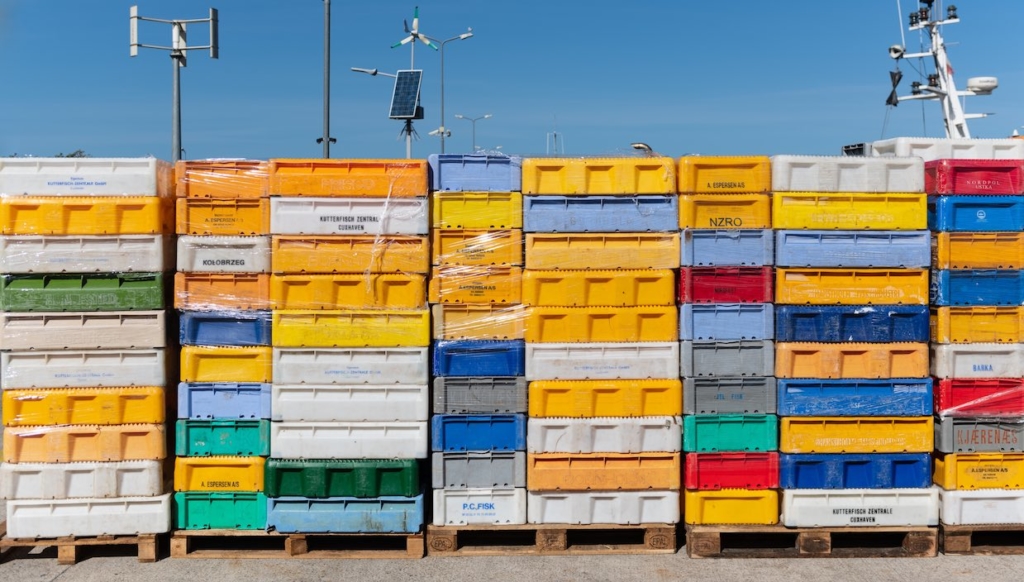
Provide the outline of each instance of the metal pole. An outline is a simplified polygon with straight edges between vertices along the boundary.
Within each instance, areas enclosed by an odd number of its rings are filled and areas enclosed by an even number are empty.
[[[412,154],[412,130],[413,132],[412,124],[412,120],[406,120],[405,130],[406,136],[406,158],[411,160]]]
[[[323,120],[323,156],[325,159],[330,158],[330,51],[330,0],[324,0],[324,87]]]
[[[444,51],[445,45],[448,41],[446,40],[440,44],[440,73],[441,99],[440,103],[441,125],[441,153],[445,154],[445,135],[446,131],[445,124],[445,109],[444,111],[445,99],[444,84],[445,80],[444,69]]]
[[[172,51],[171,56],[173,69],[172,96],[172,162],[176,162],[180,160],[181,156],[181,123],[180,100],[180,64],[178,56]]]
[[[477,119],[473,119],[471,120],[472,124],[472,153],[476,153],[476,139],[475,126]]]

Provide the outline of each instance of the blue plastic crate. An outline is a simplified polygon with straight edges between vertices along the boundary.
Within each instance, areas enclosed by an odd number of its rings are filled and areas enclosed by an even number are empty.
[[[424,520],[423,494],[413,497],[388,496],[373,498],[336,497],[314,499],[302,497],[289,497],[269,498],[267,509],[267,528],[282,533],[416,533],[422,530]]]
[[[930,341],[929,308],[923,305],[820,306],[812,305],[778,305],[775,309],[775,339],[780,342],[866,342],[879,343],[902,342],[926,342]]]
[[[490,451],[509,451],[526,450],[526,417],[522,414],[502,414],[500,415],[435,415],[432,419],[432,451],[437,452]]]
[[[680,340],[704,340],[725,341],[749,339],[754,340],[773,339],[775,334],[774,313],[774,306],[770,304],[749,303],[745,304],[725,303],[721,304],[685,304],[680,306],[679,329]]]
[[[780,454],[780,487],[784,489],[836,489],[859,488],[878,489],[901,488],[926,488],[932,485],[931,458],[928,453],[868,454]]]
[[[433,342],[433,376],[525,376],[525,342],[521,340],[502,340],[498,341],[478,340],[441,340]]]
[[[624,232],[679,231],[678,196],[524,196],[523,203],[524,209],[523,232],[581,233],[586,232]]]
[[[975,306],[1024,305],[1024,270],[934,270],[931,274],[930,303],[936,306]]]
[[[778,379],[777,414],[781,416],[926,416],[932,414],[933,385],[932,378],[914,379],[871,380],[867,379]]]
[[[510,156],[498,154],[431,154],[428,159],[431,176],[432,189],[436,191],[479,191],[512,192],[521,191],[521,158],[517,156]]]
[[[840,267],[845,268],[868,267],[892,267],[915,268],[928,267],[931,263],[930,231],[838,231],[816,230],[779,230],[776,236],[776,265],[786,267]]]
[[[203,420],[208,419],[271,419],[271,383],[183,383],[178,384],[178,418]]]
[[[972,196],[955,195],[951,196],[929,196],[928,201],[928,225],[931,230],[954,232],[991,232],[1024,230],[1024,196]]]
[[[684,230],[681,242],[681,266],[771,266],[774,261],[774,234],[771,229],[759,230]]]
[[[180,311],[179,336],[181,345],[240,346],[271,346],[271,323],[272,319],[270,311],[202,311],[196,312]]]

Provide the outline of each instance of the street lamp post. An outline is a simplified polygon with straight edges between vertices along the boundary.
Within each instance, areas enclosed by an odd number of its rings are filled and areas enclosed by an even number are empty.
[[[464,40],[473,37],[472,28],[469,28],[466,33],[441,41],[428,37],[428,39],[438,43],[440,47],[440,82],[441,92],[440,107],[441,123],[437,132],[440,136],[441,140],[441,154],[445,153],[445,140],[449,132],[445,126],[445,111],[444,107],[445,101],[444,83],[445,79],[444,72],[444,48],[447,43],[456,40]]]
[[[463,119],[472,122],[472,151],[476,152],[477,147],[476,144],[476,140],[475,125],[477,121],[491,118],[493,114],[486,114],[482,116],[474,118],[467,117],[460,114],[456,114],[455,118],[459,119]]]

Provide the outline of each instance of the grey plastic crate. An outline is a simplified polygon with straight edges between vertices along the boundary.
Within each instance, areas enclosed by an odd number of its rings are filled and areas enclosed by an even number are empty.
[[[775,414],[777,410],[776,399],[776,379],[772,377],[748,377],[718,377],[688,378],[684,379],[684,414],[691,415],[742,414]]]
[[[935,446],[938,451],[946,453],[995,452],[1021,452],[1024,448],[1024,419],[1017,418],[1009,419],[980,419],[937,417],[935,424]]]
[[[432,489],[464,489],[481,488],[498,489],[521,488],[526,486],[526,454],[523,450],[514,452],[450,452],[446,453],[436,452],[432,454]]]
[[[527,383],[525,377],[437,377],[434,381],[434,403],[433,410],[435,414],[504,413],[527,413]]]
[[[680,376],[685,377],[773,376],[774,376],[774,342],[770,340],[744,340],[716,342],[688,341],[680,342]]]

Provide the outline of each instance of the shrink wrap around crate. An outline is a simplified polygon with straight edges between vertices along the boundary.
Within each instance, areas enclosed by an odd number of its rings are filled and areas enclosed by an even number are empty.
[[[101,272],[162,272],[170,267],[169,250],[174,247],[164,234],[145,234],[141,235],[53,236],[41,235],[0,236],[0,272],[16,274],[23,273],[78,273]]]
[[[747,453],[743,452],[731,452],[729,453],[688,453],[685,458],[684,487],[689,490],[747,489],[752,490],[774,489],[779,487],[779,454],[774,452]]]
[[[775,235],[773,230],[767,229],[743,230],[683,230],[680,266],[769,266],[775,263]]]
[[[424,521],[423,494],[412,497],[396,497],[390,496],[364,499],[360,498],[336,497],[321,499],[312,499],[301,497],[268,498],[267,527],[281,533],[415,533],[422,530]]]
[[[13,312],[104,311],[152,310],[164,309],[165,304],[165,284],[163,273],[105,273],[63,274],[38,274],[0,275],[0,309]]]
[[[962,139],[917,137],[917,138],[902,137],[876,141],[871,144],[871,156],[921,157],[925,162],[949,158],[960,159],[1024,159],[1024,143],[1016,139]]]
[[[171,526],[171,493],[154,497],[89,498],[60,500],[31,500],[9,501],[7,505],[7,537],[12,539],[23,538],[40,538],[83,537],[113,535],[157,534],[169,532]]]
[[[681,485],[682,458],[680,453],[646,453],[628,454],[608,453],[574,454],[552,453],[529,453],[527,457],[527,486],[530,491],[562,490],[571,491],[636,490],[679,490]]]
[[[25,350],[93,349],[106,348],[156,348],[165,347],[167,336],[165,312],[161,311],[124,311],[33,313],[0,313],[0,350]]]
[[[3,389],[25,388],[86,387],[150,386],[166,386],[165,350],[161,348],[151,349],[54,350],[0,352],[0,366]]]
[[[201,236],[185,235],[177,238],[177,271],[182,272],[240,273],[270,273],[270,238],[265,236]]]
[[[430,269],[430,255],[429,240],[427,236],[372,235],[287,236],[274,235],[271,242],[271,263],[273,273],[340,273],[349,272],[366,273],[428,273]]]
[[[525,264],[527,269],[678,269],[680,256],[680,233],[526,233],[525,238]]]
[[[677,173],[678,177],[678,192],[683,193],[768,193],[771,189],[771,174],[770,159],[766,156],[685,156],[678,159]]]
[[[527,522],[533,524],[578,524],[582,525],[597,524],[630,525],[652,523],[678,523],[681,514],[680,497],[679,491],[527,491]]]
[[[459,230],[438,229],[433,231],[432,264],[443,266],[453,265],[470,266],[523,266],[523,242],[521,229],[489,230],[479,229]]]
[[[848,379],[814,379],[782,379],[778,381],[778,415],[783,416],[868,416],[875,415],[898,416],[926,416],[932,411],[933,382],[931,378],[917,379],[904,378],[892,380]]]
[[[165,489],[161,460],[140,461],[57,463],[0,463],[0,500],[58,499],[132,497],[148,497],[161,495]]]
[[[819,489],[793,489],[782,491],[782,524],[788,527],[894,526],[936,526],[939,518],[938,487],[924,489],[851,489],[841,490]]]
[[[644,194],[676,194],[675,160],[667,157],[621,157],[543,158],[527,158],[522,161],[522,190],[524,194],[551,194],[562,195],[619,194],[627,195]]]
[[[862,417],[784,417],[780,419],[779,450],[786,453],[910,453],[931,452],[934,446],[933,417],[908,417],[866,416]]]
[[[162,197],[172,195],[174,176],[173,167],[168,163],[151,157],[129,158],[57,158],[13,157],[0,160],[0,196],[22,195],[51,196],[147,196]]]
[[[521,302],[523,270],[519,267],[508,267],[448,266],[434,269],[429,285],[429,302],[434,303],[502,304],[517,304]]]
[[[431,309],[433,322],[433,330],[432,334],[434,339],[467,340],[489,340],[524,339],[527,307],[520,305],[480,304],[469,303],[434,304]]]
[[[524,202],[522,194],[518,191],[498,192],[463,192],[440,191],[432,193],[432,225],[434,229],[485,229],[490,230],[523,228],[523,216]]]
[[[777,155],[771,157],[772,187],[773,192],[798,192],[811,191],[834,192],[924,192],[925,180],[924,161],[918,158],[902,158],[847,156],[817,156]]]
[[[775,263],[779,266],[790,267],[882,268],[887,267],[914,268],[925,268],[931,266],[931,234],[927,231],[846,231],[824,230],[779,230],[777,234]]]
[[[393,384],[382,385],[362,384],[343,385],[339,384],[274,384],[272,391],[272,420],[279,421],[355,422],[362,421],[428,421],[429,400],[427,384],[415,385]]]
[[[772,229],[772,197],[767,194],[710,194],[692,195],[684,194],[679,197],[679,229]]]
[[[779,522],[779,492],[769,489],[754,490],[738,489],[721,489],[700,491],[688,490],[684,492],[684,511],[685,523],[694,525],[727,524],[754,525],[771,525]]]
[[[935,160],[925,163],[925,187],[928,194],[961,195],[1015,195],[1024,194],[1024,158],[1020,159],[980,160],[949,159]]]
[[[414,309],[425,308],[427,303],[427,289],[425,276],[420,275],[363,273],[321,275],[299,274],[275,274],[270,277],[269,288],[270,301],[275,310],[316,310],[381,308],[392,309]]]
[[[521,191],[522,157],[490,153],[484,154],[474,153],[472,154],[431,154],[428,158],[432,179],[432,189],[436,191]]]
[[[482,524],[505,525],[521,525],[526,523],[527,515],[527,490],[522,488],[506,489],[482,488],[456,490],[444,489],[434,489],[433,494],[433,526]]]
[[[532,343],[525,346],[525,374],[527,380],[565,380],[673,378],[678,376],[680,346],[679,342],[647,342],[619,343],[598,342],[594,343]]]
[[[193,273],[177,272],[174,279],[175,283],[174,308],[181,310],[263,310],[270,309],[272,305],[270,294],[270,275],[261,273]]]
[[[780,342],[851,342],[874,343],[909,342],[926,342],[930,339],[929,310],[927,305],[855,305],[845,306],[801,305],[778,305],[775,309],[775,341]]]
[[[878,230],[882,231],[903,230],[922,230],[929,227],[925,212],[929,202],[927,194],[895,190],[890,192],[870,193],[854,191],[831,192],[811,191],[776,192],[772,197],[772,212],[775,228],[785,229]]]
[[[269,234],[271,205],[267,198],[244,199],[180,198],[176,202],[176,233],[180,235],[208,235],[223,236],[264,235]]]
[[[994,269],[1015,270],[1024,269],[1024,232],[937,232],[932,241],[932,266],[938,270],[964,269]]]
[[[948,525],[1024,524],[1024,490],[981,489],[975,490],[939,491],[939,512],[941,524]]]
[[[3,426],[111,425],[164,423],[165,418],[165,400],[164,389],[159,387],[120,387],[116,388],[88,388],[6,389],[1,392],[2,398]]]
[[[273,382],[283,384],[421,384],[429,381],[429,356],[427,347],[353,348],[275,348],[273,350]]]
[[[997,417],[1001,416],[1024,417],[1024,378],[968,379],[946,379],[937,380],[935,389],[934,410],[936,415],[954,417]]]
[[[427,198],[355,198],[295,197],[290,198],[272,197],[270,201],[270,234],[281,235],[424,235],[429,233],[428,207]]]
[[[429,189],[427,160],[395,159],[271,159],[266,166],[269,177],[268,191],[273,196],[402,197],[416,197],[425,196]]]
[[[175,163],[176,184],[176,193],[177,197],[222,199],[267,197],[267,162],[252,160],[228,160],[210,159],[206,160],[179,161]]]
[[[3,438],[3,461],[11,463],[63,463],[142,460],[163,460],[166,456],[166,438],[163,424],[134,424],[106,426],[84,425],[5,427]]]
[[[403,496],[412,497],[418,494],[421,485],[418,460],[412,459],[386,460],[382,459],[364,460],[288,460],[271,458],[267,460],[265,467],[266,494],[271,497],[297,496],[317,498],[332,497],[362,497]]]
[[[530,418],[527,423],[527,451],[531,453],[619,453],[680,452],[682,443],[682,419],[677,416],[648,416],[627,418]]]

